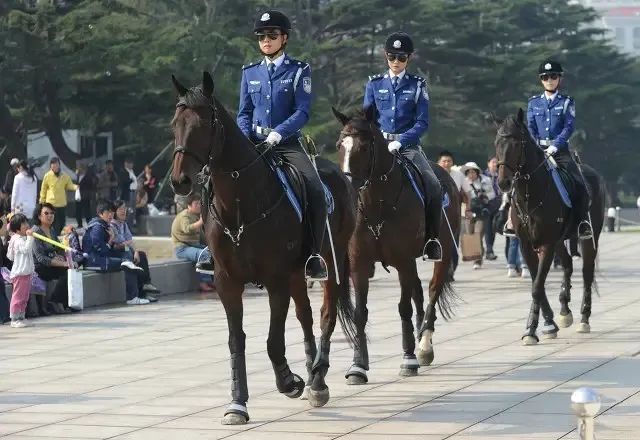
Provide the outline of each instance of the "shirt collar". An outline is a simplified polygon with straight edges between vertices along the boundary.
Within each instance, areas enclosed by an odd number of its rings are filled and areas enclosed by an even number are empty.
[[[542,96],[544,98],[548,100],[549,100],[553,101],[557,96],[558,95],[558,91],[555,92],[550,96],[547,95],[546,91],[545,91]]]
[[[273,60],[268,59],[270,58],[265,57],[265,60],[267,67],[272,63],[274,64],[276,69],[280,67],[284,61],[285,57],[285,55],[283,52],[280,56]]]
[[[400,79],[398,80],[402,80],[406,73],[406,69],[405,69],[397,75],[393,74],[393,73],[390,69],[388,72],[390,78],[392,81],[395,76],[396,76]]]

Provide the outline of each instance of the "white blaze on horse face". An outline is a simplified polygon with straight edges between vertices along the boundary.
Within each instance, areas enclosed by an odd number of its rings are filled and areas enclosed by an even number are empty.
[[[352,136],[347,136],[343,138],[343,139],[341,144],[345,151],[344,155],[343,166],[342,168],[343,172],[348,173],[350,172],[350,166],[349,164],[351,151],[353,147],[354,143]]]

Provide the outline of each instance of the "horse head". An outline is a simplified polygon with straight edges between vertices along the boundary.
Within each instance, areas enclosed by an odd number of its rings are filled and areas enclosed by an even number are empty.
[[[522,109],[519,109],[516,115],[510,115],[503,120],[498,120],[494,118],[494,124],[497,129],[496,137],[494,142],[496,150],[496,157],[498,161],[498,185],[504,191],[510,190],[514,181],[514,177],[524,169],[526,160],[526,148],[531,139],[524,118],[524,113]]]
[[[352,117],[344,114],[332,107],[333,114],[343,126],[336,144],[339,155],[339,163],[343,172],[348,176],[363,182],[372,177],[377,160],[383,159],[377,155],[389,155],[388,160],[393,159],[386,149],[379,146],[385,144],[382,134],[374,122],[374,108],[370,107]]]
[[[193,186],[197,175],[205,166],[209,164],[218,153],[220,146],[215,140],[215,134],[219,124],[216,106],[213,96],[214,85],[212,77],[208,72],[204,72],[201,85],[187,89],[172,74],[172,80],[178,95],[175,113],[171,125],[174,135],[174,145],[173,160],[170,181],[175,193],[181,195],[189,195],[193,190]]]

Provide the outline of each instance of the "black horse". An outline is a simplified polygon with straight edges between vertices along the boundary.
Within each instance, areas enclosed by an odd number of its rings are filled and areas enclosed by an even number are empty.
[[[387,148],[387,144],[373,118],[373,107],[365,113],[349,117],[333,109],[334,115],[344,125],[338,141],[339,158],[343,171],[350,174],[354,182],[359,182],[358,211],[356,228],[349,246],[352,278],[356,294],[356,308],[357,344],[355,348],[353,362],[346,375],[349,384],[366,384],[369,361],[365,328],[368,317],[367,302],[370,270],[374,261],[397,268],[401,289],[398,307],[401,320],[403,357],[400,370],[400,375],[409,376],[417,374],[420,365],[429,365],[434,359],[432,336],[435,330],[436,304],[440,306],[442,314],[449,317],[454,293],[449,272],[455,250],[454,237],[458,237],[460,229],[460,199],[455,183],[447,172],[435,164],[431,164],[450,201],[449,206],[445,209],[448,219],[442,222],[439,237],[443,250],[442,261],[434,263],[433,276],[429,284],[429,300],[425,312],[423,289],[417,271],[416,258],[422,255],[425,239],[425,221],[424,208],[410,181],[402,164],[403,157],[390,154]],[[415,352],[416,342],[412,320],[412,298],[415,305],[419,344],[417,356]],[[438,187],[437,196],[442,196]],[[432,187],[425,191],[435,191]]]
[[[569,327],[573,322],[572,312],[569,308],[572,268],[572,260],[562,241],[575,234],[576,230],[572,212],[563,202],[546,167],[547,159],[543,150],[539,148],[529,134],[521,108],[516,115],[507,117],[504,121],[496,123],[497,133],[495,144],[499,170],[498,184],[505,191],[514,188],[512,219],[516,233],[520,240],[522,253],[528,265],[533,282],[532,293],[532,303],[526,330],[522,338],[524,345],[535,345],[539,340],[536,334],[541,309],[544,320],[542,334],[544,338],[556,338],[559,329],[554,320],[554,315],[546,295],[545,283],[556,249],[560,252],[564,270],[564,278],[560,295],[561,310],[558,322],[561,327]],[[581,311],[582,319],[576,331],[585,333],[590,331],[591,300],[598,241],[604,222],[605,191],[600,176],[590,167],[582,165],[583,174],[591,196],[592,203],[590,209],[593,231],[593,240],[582,241],[584,291]]]
[[[211,76],[205,71],[201,86],[188,89],[172,78],[179,97],[172,125],[175,137],[175,146],[171,183],[176,193],[184,195],[192,192],[195,182],[204,184],[204,215],[207,244],[212,251],[216,270],[215,283],[227,316],[232,375],[231,402],[224,415],[223,424],[245,424],[249,418],[247,407],[248,393],[245,358],[245,334],[243,330],[243,311],[242,294],[247,281],[263,285],[267,288],[271,314],[267,350],[274,369],[278,391],[290,398],[300,397],[305,387],[305,381],[290,371],[285,355],[285,324],[291,297],[295,304],[297,317],[303,327],[308,375],[308,398],[311,406],[323,406],[329,399],[329,390],[324,380],[329,367],[330,339],[339,316],[348,340],[353,343],[354,323],[350,291],[347,246],[355,224],[355,197],[349,181],[334,163],[318,159],[320,176],[333,193],[335,208],[330,221],[334,241],[337,266],[342,283],[337,285],[332,254],[327,244],[321,251],[330,268],[329,281],[323,282],[324,292],[321,314],[321,338],[317,350],[313,330],[313,318],[306,286],[304,270],[305,256],[308,251],[307,228],[286,200],[284,192],[265,156],[271,153],[264,144],[261,150],[242,134],[234,120],[213,95],[214,85]]]

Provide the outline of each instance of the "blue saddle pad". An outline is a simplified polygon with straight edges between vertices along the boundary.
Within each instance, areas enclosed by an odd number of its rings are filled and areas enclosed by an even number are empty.
[[[422,190],[418,184],[415,178],[414,174],[407,163],[403,162],[401,164],[409,181],[411,186],[416,194],[422,205],[425,206],[425,196]]]
[[[275,172],[278,179],[285,193],[290,204],[294,210],[298,218],[299,222],[302,222],[303,216],[303,212],[301,199],[301,195],[294,190],[294,186],[290,180],[291,176],[285,170],[283,165],[279,165],[270,157],[269,162],[271,167]],[[333,196],[331,192],[324,182],[320,181],[324,190],[327,207],[327,211],[329,215],[333,213],[335,208],[335,204]]]
[[[571,199],[567,187],[571,187],[571,181],[569,176],[563,171],[558,168],[553,166],[547,159],[545,163],[547,169],[550,173],[553,181],[560,195],[563,202],[568,208],[572,207]]]

